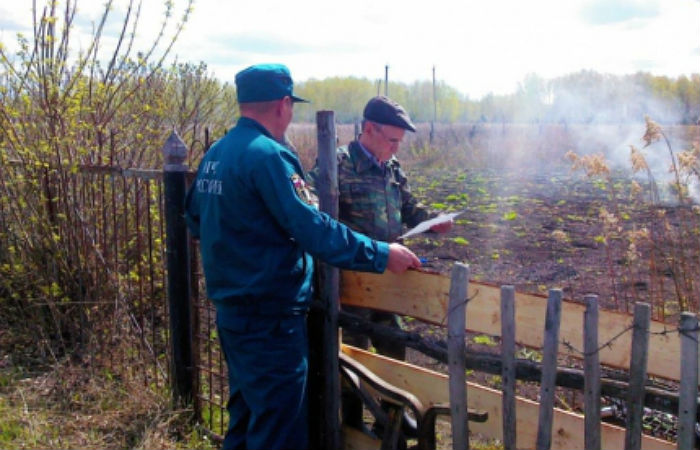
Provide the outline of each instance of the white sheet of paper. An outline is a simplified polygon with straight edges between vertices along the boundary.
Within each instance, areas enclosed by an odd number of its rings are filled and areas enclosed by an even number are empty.
[[[422,222],[417,225],[398,238],[399,239],[404,239],[413,235],[422,233],[428,230],[435,225],[447,222],[467,211],[465,210],[459,212],[443,214],[431,219]]]

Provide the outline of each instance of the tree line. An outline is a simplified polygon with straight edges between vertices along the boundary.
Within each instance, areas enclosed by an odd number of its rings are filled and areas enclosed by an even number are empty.
[[[520,82],[516,91],[505,95],[489,94],[480,99],[471,99],[443,81],[436,82],[434,89],[431,81],[418,81],[411,83],[389,82],[388,95],[403,105],[415,121],[447,123],[467,122],[526,123],[581,123],[590,124],[644,122],[644,116],[650,116],[660,123],[677,124],[696,124],[700,118],[700,74],[684,75],[678,77],[658,76],[643,72],[626,75],[605,74],[590,70],[582,71],[547,80],[535,74],[529,74]],[[296,89],[302,97],[312,99],[313,108],[297,108],[295,120],[299,122],[313,122],[316,110],[333,110],[336,114],[336,120],[341,123],[351,123],[360,119],[364,105],[370,97],[386,92],[380,81],[353,77],[333,77],[320,80],[313,79],[299,83]]]

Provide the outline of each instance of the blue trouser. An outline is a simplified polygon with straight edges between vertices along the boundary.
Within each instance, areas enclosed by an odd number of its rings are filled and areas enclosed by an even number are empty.
[[[227,313],[224,318],[217,314],[217,326],[228,369],[230,395],[227,406],[229,413],[229,426],[223,444],[223,450],[303,450],[308,448],[307,376],[308,372],[308,341],[305,314],[280,316],[248,315],[233,317]]]

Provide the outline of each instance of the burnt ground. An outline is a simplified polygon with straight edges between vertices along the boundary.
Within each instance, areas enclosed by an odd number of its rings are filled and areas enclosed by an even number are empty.
[[[444,235],[426,233],[406,239],[405,244],[428,260],[427,267],[448,273],[454,260],[470,264],[471,279],[498,284],[513,284],[518,291],[545,294],[552,288],[560,288],[568,299],[582,302],[584,294],[597,294],[602,308],[630,311],[635,301],[650,302],[654,307],[654,318],[674,321],[679,308],[697,311],[697,304],[689,300],[697,297],[698,287],[689,274],[698,274],[699,238],[700,223],[697,208],[690,205],[682,207],[671,203],[651,205],[645,192],[632,193],[632,178],[619,174],[608,180],[596,180],[565,170],[546,175],[523,172],[473,172],[437,170],[429,174],[415,174],[410,177],[413,191],[426,205],[448,212],[466,210],[456,221],[452,230]]]
[[[544,294],[551,288],[561,288],[567,300],[582,301],[585,294],[598,294],[601,308],[630,311],[635,301],[651,302],[655,319],[674,322],[682,305],[697,312],[697,305],[686,299],[699,297],[692,277],[684,278],[683,270],[697,274],[700,251],[698,215],[691,205],[682,207],[670,203],[651,205],[645,192],[635,194],[630,176],[618,174],[606,179],[594,179],[565,170],[544,175],[540,173],[483,171],[475,172],[439,169],[409,173],[413,191],[426,205],[448,212],[466,210],[456,221],[452,230],[444,235],[427,233],[407,239],[405,244],[428,261],[425,267],[448,274],[455,260],[469,264],[471,279],[497,284],[513,284],[517,291]],[[558,389],[555,407],[581,411],[583,397],[580,392]],[[431,339],[446,340],[445,330],[408,319],[405,327]],[[467,345],[474,350],[499,352],[498,338],[471,335]],[[445,366],[409,348],[407,360],[438,371],[445,371]],[[472,372],[467,378],[496,388],[500,387],[500,377]],[[536,400],[540,385],[533,383],[519,383],[518,394]],[[537,351],[519,349],[519,358],[538,358]],[[578,362],[569,359],[560,361],[560,365],[580,366]]]

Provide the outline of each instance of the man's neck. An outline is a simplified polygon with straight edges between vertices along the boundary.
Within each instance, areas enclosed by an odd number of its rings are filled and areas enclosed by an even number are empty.
[[[269,115],[261,114],[256,114],[248,112],[242,112],[240,117],[246,117],[246,118],[254,120],[260,124],[279,142],[283,142],[284,136],[284,130],[277,126],[277,122],[274,118]]]
[[[383,164],[376,156],[375,152],[370,148],[369,143],[369,139],[366,138],[364,134],[360,134],[358,140],[358,142],[365,151],[372,155],[373,159],[380,164]]]

